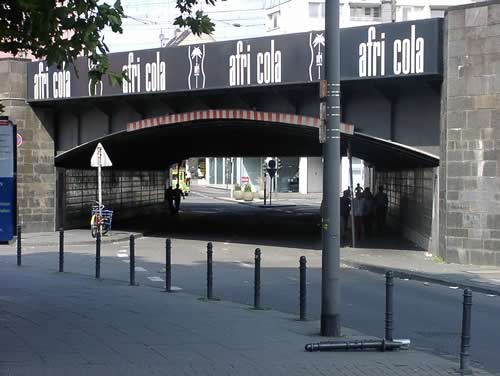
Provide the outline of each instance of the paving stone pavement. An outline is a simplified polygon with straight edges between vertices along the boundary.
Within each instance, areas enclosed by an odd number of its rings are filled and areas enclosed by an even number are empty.
[[[318,322],[299,322],[292,316],[271,310],[255,311],[246,306],[220,301],[203,301],[192,295],[181,293],[170,294],[146,286],[130,287],[124,283],[107,280],[97,281],[87,276],[64,273],[44,272],[28,266],[19,268],[0,262],[0,339],[0,375],[16,376],[21,375],[53,376],[64,375],[121,375],[350,375],[456,375],[457,361],[416,351],[347,353],[308,353],[303,350],[306,343],[325,340],[317,336]],[[352,330],[344,328],[344,335],[354,339],[367,338]],[[475,375],[489,375],[482,371],[476,371]]]

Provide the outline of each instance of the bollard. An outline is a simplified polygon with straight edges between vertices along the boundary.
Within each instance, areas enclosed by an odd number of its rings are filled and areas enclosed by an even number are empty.
[[[393,339],[393,285],[394,287],[393,278],[393,272],[389,270],[386,274],[386,301],[385,324],[385,340],[392,341]]]
[[[98,279],[100,278],[100,267],[101,247],[101,236],[99,232],[98,232],[96,236],[96,257],[95,274],[95,278]]]
[[[207,299],[211,300],[213,297],[213,277],[212,262],[213,246],[211,242],[210,241],[207,245]]]
[[[60,228],[59,233],[59,272],[64,272],[64,229],[62,228]]]
[[[470,363],[470,354],[469,350],[470,348],[471,326],[471,319],[472,297],[472,291],[468,288],[464,290],[463,299],[463,308],[462,329],[461,340],[460,363],[460,372],[463,374],[471,374]]]
[[[255,257],[254,280],[254,309],[261,309],[260,297],[261,283],[260,273],[261,269],[261,251],[258,247],[256,250],[255,248]]]
[[[20,224],[17,228],[17,266],[21,266],[22,262],[21,258],[22,256],[22,232]]]
[[[300,294],[299,298],[300,306],[300,319],[301,321],[305,321],[307,316],[306,312],[306,296],[307,298],[306,289],[306,257],[301,255],[300,260],[300,268],[299,266],[300,274]]]
[[[166,239],[166,255],[165,276],[165,289],[167,292],[171,292],[171,239]]]
[[[130,260],[130,286],[134,286],[135,284],[135,237],[132,233],[129,238],[129,250],[130,256],[129,254]]]

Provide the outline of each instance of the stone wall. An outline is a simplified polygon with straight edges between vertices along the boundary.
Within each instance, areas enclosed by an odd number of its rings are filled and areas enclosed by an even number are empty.
[[[17,125],[18,133],[23,137],[23,144],[17,149],[18,157],[17,162],[18,222],[26,232],[53,231],[55,218],[55,185],[54,148],[52,123],[52,112],[34,111],[26,102],[27,78],[26,61],[18,59],[0,59],[0,100],[5,107],[4,114]]]
[[[445,29],[445,79],[443,87],[441,134],[440,212],[440,252],[446,261],[500,266],[500,4],[496,2],[487,2],[452,8],[448,11]]]

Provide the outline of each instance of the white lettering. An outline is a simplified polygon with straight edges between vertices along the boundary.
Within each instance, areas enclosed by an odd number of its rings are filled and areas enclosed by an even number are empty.
[[[381,76],[385,75],[385,33],[381,33],[379,41],[377,38],[377,34],[376,27],[373,26],[368,28],[367,35],[367,41],[359,44],[358,53],[359,57],[358,64],[358,73],[359,77],[374,77],[378,75],[379,70]]]
[[[398,39],[394,40],[393,53],[393,69],[395,75],[422,73],[424,72],[424,39],[421,37],[416,38],[416,29],[415,25],[411,25],[410,38]]]

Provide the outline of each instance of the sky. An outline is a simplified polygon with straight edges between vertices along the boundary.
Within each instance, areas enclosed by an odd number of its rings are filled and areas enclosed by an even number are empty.
[[[172,38],[176,28],[173,24],[174,19],[179,15],[178,11],[175,7],[176,0],[122,0],[125,14],[129,17],[123,21],[124,34],[114,34],[109,30],[105,32],[105,42],[112,52],[116,52],[161,47],[160,34],[167,40]],[[203,11],[207,13],[215,24],[215,31],[213,36],[217,41],[260,36],[265,32],[265,25],[264,0],[218,0],[215,6],[202,5]]]

